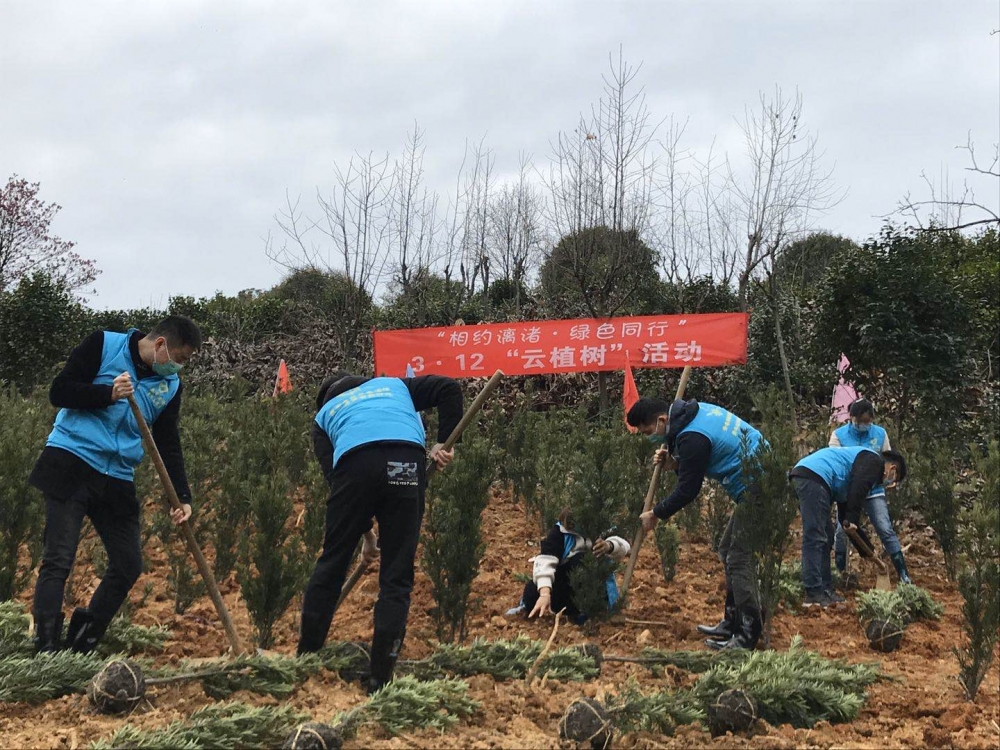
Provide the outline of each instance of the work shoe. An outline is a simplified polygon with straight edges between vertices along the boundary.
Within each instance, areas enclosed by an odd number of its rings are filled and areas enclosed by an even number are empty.
[[[707,639],[705,642],[710,649],[719,650],[744,649],[750,650],[755,649],[763,631],[763,623],[760,613],[755,607],[750,606],[737,611],[737,626],[732,637],[725,641]]]
[[[909,576],[903,553],[904,552],[900,551],[889,556],[896,570],[901,583],[912,584],[912,580]]]
[[[846,601],[842,598],[827,590],[823,590],[817,593],[807,593],[803,602],[803,606],[809,608],[818,606],[824,608]]]
[[[711,626],[698,624],[696,629],[700,633],[707,636],[712,639],[725,641],[732,637],[736,618],[736,610],[734,602],[734,598],[732,590],[728,588],[726,596],[724,608],[724,617],[717,625]]]
[[[89,610],[84,608],[76,608],[72,615],[67,629],[66,644],[73,652],[84,654],[91,653],[96,647],[108,627],[108,622],[98,622]]]
[[[33,641],[36,654],[56,652],[62,649],[62,629],[64,617],[61,611],[55,616],[35,616],[35,632]]]
[[[828,589],[826,593],[830,600],[832,604],[838,604],[845,603],[846,599],[833,591]]]

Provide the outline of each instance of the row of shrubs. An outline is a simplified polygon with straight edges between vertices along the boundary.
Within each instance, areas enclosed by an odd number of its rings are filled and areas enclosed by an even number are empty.
[[[509,486],[511,496],[541,535],[563,511],[570,511],[577,531],[592,539],[612,532],[631,539],[649,479],[651,444],[626,432],[621,420],[593,419],[580,409],[530,410],[530,394],[508,411],[495,402],[467,434],[454,466],[434,479],[429,490],[421,565],[432,584],[439,637],[448,641],[466,637],[468,616],[478,604],[469,598],[485,548],[480,519],[494,487]],[[200,542],[211,554],[218,579],[235,576],[262,648],[273,643],[276,624],[300,593],[321,545],[327,487],[310,452],[309,431],[314,408],[309,394],[300,390],[278,398],[260,397],[235,386],[185,396],[180,425],[196,512],[194,525]],[[996,617],[999,452],[995,441],[985,451],[974,445],[960,459],[969,469],[943,478],[931,444],[911,454],[909,489],[897,496],[894,518],[921,517],[932,526],[970,608],[966,619],[979,622],[977,638],[986,638]],[[6,388],[0,391],[0,473],[8,479],[0,488],[0,600],[15,597],[29,585],[40,552],[43,518],[41,498],[25,481],[51,425],[53,411],[39,391],[28,397]],[[754,540],[765,605],[773,612],[782,595],[784,559],[790,555],[791,526],[798,509],[783,472],[796,460],[796,446],[779,392],[760,393],[752,418],[769,439],[771,450],[744,468],[760,485],[766,502],[747,503],[737,510],[763,517],[761,538]],[[137,490],[146,503],[144,534],[147,553],[160,548],[168,564],[167,583],[178,614],[204,593],[180,540],[162,512],[158,481],[147,461],[137,472]],[[707,491],[701,501],[678,515],[676,530],[662,525],[658,540],[667,570],[676,565],[676,549],[683,539],[700,539],[716,545],[732,509],[729,500],[718,491]],[[581,606],[599,615],[605,604],[603,584],[612,563],[590,559],[577,578]],[[826,442],[824,424],[808,432],[800,450],[813,450]],[[99,575],[103,570],[99,543],[92,557]]]

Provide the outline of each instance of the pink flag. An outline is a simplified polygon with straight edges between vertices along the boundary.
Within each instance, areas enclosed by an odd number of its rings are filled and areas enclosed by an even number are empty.
[[[844,372],[850,364],[846,356],[842,354],[838,366],[838,371],[840,374],[840,378],[833,391],[831,422],[839,423],[846,421],[849,417],[848,408],[852,402],[858,398],[857,393],[852,385],[846,382],[843,377]]]

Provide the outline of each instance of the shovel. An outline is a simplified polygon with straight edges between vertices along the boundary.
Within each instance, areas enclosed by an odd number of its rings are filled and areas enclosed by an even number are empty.
[[[877,565],[876,590],[891,590],[891,585],[887,567],[884,561],[877,556],[870,542],[857,526],[850,523],[844,523],[843,528],[862,557],[872,560]]]

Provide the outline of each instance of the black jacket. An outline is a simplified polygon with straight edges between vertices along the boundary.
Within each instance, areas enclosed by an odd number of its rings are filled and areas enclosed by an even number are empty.
[[[654,507],[654,514],[662,520],[667,520],[692,502],[698,495],[702,487],[711,458],[712,445],[710,440],[700,433],[690,432],[679,434],[694,418],[699,410],[699,404],[693,399],[689,401],[677,400],[671,405],[669,423],[666,438],[666,445],[671,454],[677,461],[677,484],[671,493]]]
[[[103,355],[104,331],[96,331],[83,340],[72,352],[62,370],[54,379],[50,388],[49,398],[54,407],[84,410],[104,408],[112,404],[112,386],[94,384],[94,380],[99,372]],[[105,481],[108,492],[132,499],[136,498],[134,482],[104,476],[74,454],[58,448],[46,446],[36,463],[29,479],[31,485],[56,498],[66,498],[82,483],[95,480]],[[179,433],[179,418],[183,385],[150,427],[156,444],[179,497],[183,503],[191,503],[191,492],[187,480]],[[136,373],[139,380],[154,376],[152,369],[140,358],[138,344],[145,334],[137,331],[130,339],[129,346]]]

